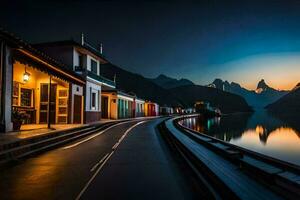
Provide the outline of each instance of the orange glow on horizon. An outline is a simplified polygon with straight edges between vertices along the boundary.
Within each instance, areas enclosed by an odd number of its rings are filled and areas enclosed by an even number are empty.
[[[272,88],[276,89],[277,90],[292,90],[300,81],[300,76],[298,80],[288,80],[290,79],[280,80],[278,79],[273,82],[271,81],[267,81],[265,80],[267,85]],[[258,82],[254,82],[256,83],[241,84],[241,86],[249,90],[256,90]]]
[[[236,60],[225,63],[214,67],[217,68],[224,68],[228,69],[226,72],[222,71],[215,75],[217,77],[230,82],[234,82],[239,84],[243,87],[250,90],[256,90],[258,82],[263,78],[268,86],[278,90],[292,90],[300,81],[300,52],[285,52],[283,53],[275,53],[255,55],[250,56],[246,57]]]

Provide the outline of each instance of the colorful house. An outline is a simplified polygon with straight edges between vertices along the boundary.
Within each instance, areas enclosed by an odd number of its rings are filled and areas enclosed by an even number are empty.
[[[156,103],[150,101],[146,101],[145,104],[145,116],[158,116],[159,114],[159,105]]]
[[[135,96],[116,90],[105,90],[107,91],[102,91],[102,109],[103,111],[102,116],[103,118],[114,119],[120,119],[131,118],[135,116]]]
[[[86,82],[86,85],[83,92],[85,95],[85,112],[84,119],[85,123],[95,122],[100,120],[103,115],[105,118],[107,114],[101,113],[101,108],[106,106],[107,102],[104,102],[105,106],[102,106],[101,101],[102,96],[101,94],[102,90],[110,90],[115,88],[115,83],[112,81],[100,75],[101,64],[109,62],[103,57],[102,52],[102,47],[95,48],[86,42],[84,37],[82,34],[81,43],[79,43],[73,40],[45,43],[34,45],[38,48],[46,52],[50,55],[63,62],[70,66],[72,70],[79,74],[83,76]],[[76,91],[76,88],[72,88],[72,89]]]
[[[0,122],[1,132],[12,131],[14,123],[16,126],[16,117],[11,113],[23,113],[23,124],[49,124],[84,123],[81,118],[83,110],[83,89],[85,86],[85,79],[80,75],[75,73],[67,66],[41,52],[27,43],[4,30],[0,30],[0,67],[1,91]]]
[[[132,117],[144,117],[145,115],[145,101],[139,98],[135,97],[134,100],[134,112],[133,110],[134,116]]]
[[[158,112],[162,115],[170,115],[174,113],[173,108],[168,106],[161,106],[159,109],[160,112]]]

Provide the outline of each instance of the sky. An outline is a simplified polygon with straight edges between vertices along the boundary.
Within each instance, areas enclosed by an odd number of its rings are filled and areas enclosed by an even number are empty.
[[[31,1],[9,1],[2,3],[0,10],[0,26],[12,32],[29,42],[34,43],[70,39],[80,39],[80,34],[84,33],[87,40],[94,45],[103,44],[104,55],[113,63],[132,72],[138,73],[151,78],[163,74],[177,78],[187,78],[198,84],[205,85],[212,82],[216,78],[236,82],[249,89],[255,89],[259,80],[264,79],[271,86],[277,89],[292,89],[300,80],[300,0],[294,0],[248,0],[233,0],[227,1],[217,0],[192,2],[150,1],[96,1],[89,0],[85,1],[53,1],[49,2]]]

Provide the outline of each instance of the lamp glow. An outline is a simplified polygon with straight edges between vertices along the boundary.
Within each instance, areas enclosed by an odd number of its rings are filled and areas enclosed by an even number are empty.
[[[25,71],[25,73],[23,75],[23,80],[24,82],[28,82],[29,80],[30,74],[29,73]]]

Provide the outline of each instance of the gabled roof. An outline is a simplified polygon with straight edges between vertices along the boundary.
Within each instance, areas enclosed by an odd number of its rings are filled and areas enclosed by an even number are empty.
[[[105,55],[102,54],[97,50],[87,43],[85,42],[82,46],[82,44],[74,40],[60,40],[62,41],[57,41],[41,43],[34,44],[35,48],[44,47],[67,46],[72,46],[82,48],[88,51],[89,51],[101,59],[106,62],[110,62],[103,56]]]
[[[31,45],[20,38],[9,32],[0,27],[0,39],[3,39],[8,45],[17,50],[15,55],[22,55],[23,57],[27,57],[30,59],[35,59],[35,62],[37,62],[45,66],[46,66],[47,70],[44,71],[46,71],[54,73],[60,77],[67,80],[73,81],[80,84],[85,84],[85,81],[83,77],[71,70],[70,69],[69,67],[62,63],[52,58],[46,54],[41,51],[38,50]]]

